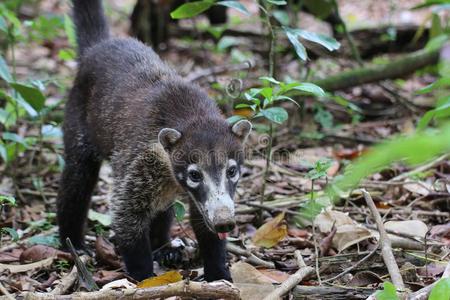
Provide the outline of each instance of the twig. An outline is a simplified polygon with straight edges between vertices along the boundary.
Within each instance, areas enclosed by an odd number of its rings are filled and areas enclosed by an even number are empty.
[[[319,254],[317,242],[315,231],[315,223],[313,220],[312,229],[313,233],[314,249],[315,270],[319,285],[323,284],[322,283],[320,275],[319,260]]]
[[[0,280],[0,291],[4,294],[6,299],[10,300],[14,300],[14,298],[3,285]]]
[[[176,296],[185,297],[205,298],[238,300],[240,297],[240,292],[236,287],[227,281],[222,280],[208,283],[207,282],[181,281],[168,285],[149,288],[137,289],[112,290],[107,290],[91,292],[80,292],[69,295],[53,295],[46,293],[26,293],[24,297],[25,300],[67,300],[71,299],[86,300],[108,300],[119,299],[126,300],[130,299],[137,300],[165,298]]]
[[[440,280],[438,280],[432,284],[425,287],[411,294],[408,298],[408,300],[424,300],[428,299],[428,297],[431,291],[437,283]],[[450,277],[450,260],[447,265],[441,278],[441,279]]]
[[[446,160],[449,156],[449,154],[444,154],[436,159],[424,165],[418,167],[408,172],[403,173],[391,179],[390,181],[399,181],[407,178],[415,174],[420,173],[437,165]]]
[[[50,294],[55,295],[60,295],[64,294],[73,286],[77,279],[78,274],[78,270],[75,264],[72,269],[66,276],[61,279],[59,284],[50,292]],[[85,264],[89,261],[90,257],[86,255],[84,255],[80,257],[80,261],[84,264]]]
[[[0,273],[7,270],[11,273],[21,273],[30,271],[36,269],[45,268],[51,265],[56,258],[56,256],[52,257],[49,257],[45,259],[35,262],[27,264],[18,265],[12,264],[0,264]]]
[[[299,266],[299,270],[294,273],[277,288],[264,298],[264,300],[277,300],[294,288],[297,285],[306,277],[310,276],[315,272],[314,268],[307,266],[304,262],[299,250],[295,250],[295,255]]]
[[[404,292],[405,288],[401,274],[392,251],[391,242],[385,229],[380,215],[370,194],[366,190],[362,189],[361,191],[363,194],[367,204],[374,218],[377,225],[380,236],[380,240],[379,241],[381,249],[383,259],[385,263],[392,281],[395,287],[400,290]]]
[[[211,67],[211,68],[199,70],[200,71],[190,73],[185,79],[188,81],[193,81],[191,82],[199,81],[200,79],[214,75],[218,75],[222,73],[229,72],[251,69],[255,67],[248,61],[235,65],[220,65]]]
[[[227,250],[232,253],[241,256],[243,256],[247,257],[246,261],[254,265],[262,266],[267,268],[274,269],[275,267],[274,263],[265,261],[255,255],[249,251],[241,248],[231,243],[227,243]]]
[[[378,249],[379,247],[379,243],[372,251],[360,260],[355,264],[349,267],[342,272],[335,276],[322,281],[323,282],[329,282],[337,279],[341,277],[350,272],[359,266],[364,262],[374,255]]]

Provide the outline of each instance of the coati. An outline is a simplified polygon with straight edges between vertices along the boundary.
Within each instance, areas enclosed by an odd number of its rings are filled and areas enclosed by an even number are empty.
[[[60,237],[64,246],[67,237],[76,248],[84,249],[84,228],[91,195],[97,181],[100,166],[103,160],[109,159],[112,166],[114,179],[111,203],[112,223],[118,249],[124,260],[127,272],[138,281],[153,275],[152,251],[167,243],[169,239],[168,232],[173,216],[171,205],[176,195],[184,193],[189,195],[191,223],[197,238],[204,265],[205,280],[210,281],[221,279],[231,280],[226,264],[225,235],[235,226],[233,198],[244,157],[243,146],[251,130],[251,123],[243,120],[231,125],[225,120],[214,101],[198,86],[185,81],[158,57],[152,49],[132,38],[111,38],[103,11],[101,0],[73,0],[74,21],[77,35],[79,58],[79,67],[65,110],[64,134],[65,164],[61,179],[57,203],[57,216]]]

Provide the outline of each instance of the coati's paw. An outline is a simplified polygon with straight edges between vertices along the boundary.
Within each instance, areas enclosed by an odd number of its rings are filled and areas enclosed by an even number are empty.
[[[154,260],[158,262],[162,266],[169,268],[182,268],[189,260],[185,252],[185,246],[173,247],[169,246],[160,249],[154,253]]]
[[[205,267],[204,272],[204,279],[209,282],[215,281],[218,280],[226,280],[233,283],[229,269],[225,266],[219,266],[221,267],[216,266],[215,268],[211,268]]]

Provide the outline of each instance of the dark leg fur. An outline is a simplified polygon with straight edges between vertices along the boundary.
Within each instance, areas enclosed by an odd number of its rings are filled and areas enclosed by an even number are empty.
[[[173,219],[174,215],[174,212],[172,208],[170,208],[165,211],[160,213],[151,221],[150,230],[150,239],[153,250],[156,250],[161,247],[165,246],[169,246],[170,238],[169,234]]]
[[[67,105],[66,115],[68,116],[64,125],[65,167],[61,178],[57,204],[57,216],[59,227],[60,238],[63,246],[66,247],[66,238],[70,238],[73,245],[78,249],[83,249],[84,233],[84,228],[90,201],[91,195],[98,179],[98,175],[101,164],[101,160],[97,154],[94,148],[89,142],[85,134],[86,130],[83,125],[83,119],[79,112],[75,112],[70,109],[77,105],[77,101],[82,96],[77,94],[77,90],[74,88],[71,95],[71,99]]]
[[[151,247],[148,235],[148,232],[145,232],[139,237],[131,244],[120,248],[121,253],[128,272],[131,277],[139,281],[141,281],[153,275],[153,259]]]
[[[204,263],[204,275],[207,282],[223,279],[231,281],[230,273],[227,265],[226,242],[219,239],[217,235],[208,230],[202,221],[200,213],[191,204],[191,221],[198,243],[199,243],[200,253]]]

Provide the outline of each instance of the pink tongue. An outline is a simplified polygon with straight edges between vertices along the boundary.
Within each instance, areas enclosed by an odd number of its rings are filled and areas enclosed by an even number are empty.
[[[228,234],[229,233],[224,232],[226,233],[220,233],[219,231],[218,236],[220,240],[225,240],[227,238]]]

